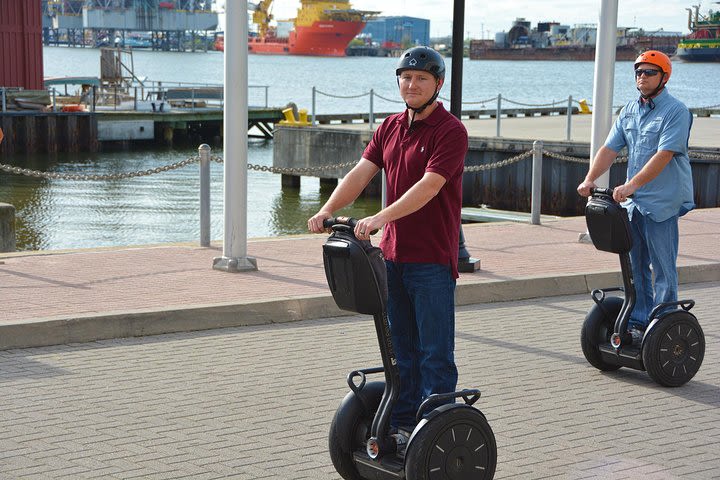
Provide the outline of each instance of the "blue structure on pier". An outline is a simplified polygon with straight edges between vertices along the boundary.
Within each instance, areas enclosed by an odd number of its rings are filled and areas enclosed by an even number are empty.
[[[381,17],[368,21],[362,33],[364,35],[371,37],[373,42],[382,45],[388,43],[397,44],[398,46],[421,45],[428,45],[430,41],[430,20],[426,19],[404,16],[393,16],[391,17]]]

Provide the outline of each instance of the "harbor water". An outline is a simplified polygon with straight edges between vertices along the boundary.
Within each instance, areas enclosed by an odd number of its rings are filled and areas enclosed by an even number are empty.
[[[195,164],[181,169],[145,176],[107,181],[43,179],[0,172],[0,202],[13,204],[17,210],[17,250],[48,250],[195,241],[199,240],[199,167]],[[402,109],[393,73],[396,59],[371,57],[328,58],[250,55],[249,60],[249,85],[267,86],[267,104],[279,108],[291,102],[310,111],[313,87],[317,87],[316,113],[352,113],[369,111],[369,89],[375,92],[374,111],[391,112]],[[466,61],[463,66],[463,100],[465,109],[494,108],[497,93],[512,101],[529,104],[566,103],[569,94],[575,99],[592,99],[594,62],[502,61]],[[300,189],[281,189],[279,175],[251,170],[248,174],[248,237],[261,237],[306,233],[306,219],[319,208],[331,192],[321,190],[318,179],[303,177]],[[47,172],[107,175],[146,170],[180,161],[197,154],[197,147],[180,149],[157,148],[118,152],[9,156],[1,162]],[[154,81],[221,84],[223,77],[223,54],[218,52],[194,53],[135,51],[133,57],[135,76]],[[675,63],[669,90],[690,107],[720,106],[720,90],[700,80],[719,77],[720,64]],[[99,75],[100,50],[82,48],[44,47],[45,77]],[[223,238],[222,165],[211,163],[211,238]],[[631,62],[617,62],[613,104],[619,105],[636,96]],[[257,165],[272,165],[272,141],[250,140],[248,162]],[[344,213],[359,217],[376,211],[380,201],[361,198]],[[250,104],[265,104],[264,89],[249,89]],[[449,98],[450,76],[440,96]],[[223,155],[217,148],[212,154]]]

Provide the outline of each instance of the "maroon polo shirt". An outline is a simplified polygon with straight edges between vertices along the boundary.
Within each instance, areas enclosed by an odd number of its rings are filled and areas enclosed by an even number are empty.
[[[385,170],[387,181],[387,205],[392,204],[421,179],[426,172],[432,172],[443,176],[447,180],[437,195],[418,211],[387,224],[380,244],[385,258],[391,261],[405,263],[436,263],[450,266],[454,277],[458,277],[457,266],[462,197],[462,177],[465,156],[468,148],[468,136],[464,125],[438,102],[437,107],[427,119],[414,122],[412,128],[408,129],[408,111],[388,117],[376,131],[362,156]]]

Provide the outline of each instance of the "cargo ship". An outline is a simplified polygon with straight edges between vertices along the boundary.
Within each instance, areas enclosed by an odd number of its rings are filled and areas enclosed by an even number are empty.
[[[348,0],[302,0],[295,19],[271,25],[273,18],[271,11],[272,0],[263,0],[254,7],[252,18],[258,30],[248,37],[248,52],[258,54],[328,56],[345,56],[347,46],[363,29],[367,20],[376,17],[380,12],[354,10]],[[224,49],[223,37],[219,37],[214,46],[219,50]]]
[[[694,6],[694,16],[692,9],[688,8],[688,29],[692,32],[680,41],[677,46],[676,57],[684,61],[693,62],[720,62],[720,11],[713,12],[711,9],[707,15],[701,15],[699,12],[699,6]]]
[[[517,18],[508,32],[500,32],[495,35],[495,40],[470,40],[469,56],[471,60],[554,60],[577,61],[593,61],[595,56],[595,44],[597,33],[597,26],[583,24],[572,27],[555,22],[539,22],[535,28],[530,28],[530,22],[522,18]],[[616,56],[617,61],[635,60],[638,51],[632,40],[627,34],[627,29],[619,28],[617,37]]]

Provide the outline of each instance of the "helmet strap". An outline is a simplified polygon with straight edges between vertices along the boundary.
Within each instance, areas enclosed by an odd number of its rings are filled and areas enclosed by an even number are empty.
[[[650,109],[653,110],[655,107],[654,101],[651,99],[654,97],[665,87],[665,83],[662,82],[666,75],[663,71],[662,74],[659,85],[653,91],[646,95],[641,93],[641,99],[647,101]]]

